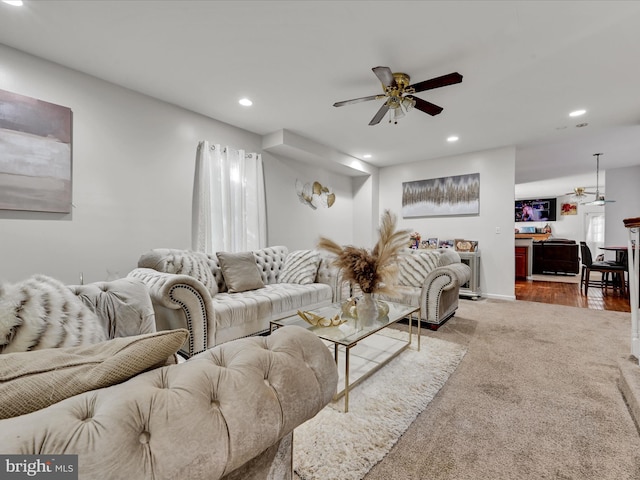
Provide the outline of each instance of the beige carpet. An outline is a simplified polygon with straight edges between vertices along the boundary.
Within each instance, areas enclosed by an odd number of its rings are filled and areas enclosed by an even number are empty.
[[[425,480],[532,479],[615,480],[640,478],[640,437],[616,384],[619,373],[617,361],[628,356],[630,340],[630,314],[517,301],[463,300],[455,317],[437,331],[426,335],[466,345],[467,353],[456,370],[433,400],[411,425],[387,456],[365,476],[365,480]]]
[[[350,391],[349,412],[343,413],[344,399],[340,398],[326,407],[315,417],[297,428],[294,435],[294,452],[293,465],[297,478],[305,480],[324,480],[328,479],[359,480],[378,462],[383,459],[400,437],[439,391],[460,362],[466,349],[458,344],[424,336],[420,351],[417,350],[417,342],[414,334],[413,344],[380,370]],[[386,328],[382,334],[405,341],[408,333]],[[355,353],[358,349],[359,345],[353,348]]]

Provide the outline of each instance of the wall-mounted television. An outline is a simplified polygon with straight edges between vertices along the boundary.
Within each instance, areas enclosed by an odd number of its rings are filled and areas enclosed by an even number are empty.
[[[515,200],[515,222],[539,222],[556,221],[557,209],[557,205],[556,198],[548,198],[544,199],[535,199]]]

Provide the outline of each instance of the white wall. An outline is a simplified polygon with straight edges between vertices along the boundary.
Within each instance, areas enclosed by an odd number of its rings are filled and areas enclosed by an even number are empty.
[[[624,227],[623,219],[628,218],[632,218],[640,216],[640,166],[635,166],[626,168],[612,169],[607,169],[606,186],[605,190],[607,199],[616,200],[616,203],[607,203],[605,206],[605,245],[619,245],[626,246],[628,241],[628,230]],[[610,259],[614,259],[614,254],[607,252],[606,258]]]
[[[204,140],[260,153],[262,141],[260,136],[154,99],[0,45],[0,89],[40,99],[71,108],[73,116],[73,212],[67,215],[0,210],[0,280],[17,281],[36,273],[45,273],[68,283],[79,283],[80,273],[84,273],[84,281],[89,282],[124,276],[135,267],[140,254],[149,249],[159,247],[189,248],[191,244],[191,212],[193,180],[197,142]],[[310,212],[293,197],[295,179],[291,173],[286,179],[277,176],[294,168],[272,156],[266,160],[265,171],[269,221],[273,222],[269,229],[274,241],[286,244],[290,237],[294,247],[308,246],[320,231],[332,238],[351,240],[350,179],[322,175],[320,170],[309,172],[303,169],[300,174],[309,174],[309,180],[323,179],[337,189],[339,197],[335,206],[326,211]],[[309,229],[308,221],[317,221],[319,226]]]
[[[353,190],[351,177],[330,172],[304,162],[300,162],[266,153],[262,153],[265,167],[265,182],[268,186],[267,213],[268,235],[270,245],[286,245],[290,250],[314,248],[320,236],[325,236],[341,244],[352,243],[353,203]],[[320,207],[315,210],[299,201],[295,186],[296,180],[306,183],[318,182],[332,189],[336,196],[335,204],[329,208]]]
[[[388,208],[399,216],[399,226],[421,233],[422,237],[455,238],[478,240],[481,254],[481,288],[484,296],[515,299],[514,286],[515,271],[513,221],[515,158],[515,148],[508,147],[457,156],[384,168],[380,169],[380,212]],[[480,173],[480,216],[458,216],[413,218],[401,219],[402,195],[402,182],[465,174]]]

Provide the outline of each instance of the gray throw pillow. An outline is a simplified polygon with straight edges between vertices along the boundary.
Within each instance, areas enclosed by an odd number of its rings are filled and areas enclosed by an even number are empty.
[[[263,288],[264,284],[254,256],[252,252],[231,253],[227,252],[218,252],[217,256],[225,282],[229,293],[234,293]]]

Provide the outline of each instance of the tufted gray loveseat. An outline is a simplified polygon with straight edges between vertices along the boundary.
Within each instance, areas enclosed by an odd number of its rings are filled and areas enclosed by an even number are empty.
[[[138,267],[127,276],[143,281],[149,289],[155,312],[157,328],[161,330],[187,328],[190,333],[190,343],[182,351],[187,356],[191,356],[210,347],[235,339],[268,331],[270,321],[296,314],[297,310],[305,310],[327,305],[340,300],[339,273],[325,253],[317,252],[318,262],[312,283],[280,283],[280,274],[290,252],[286,246],[276,246],[252,251],[265,288],[229,293],[217,256],[178,249],[159,248],[143,253],[138,262]],[[296,252],[315,252],[309,250]]]
[[[292,432],[299,425],[319,412],[334,396],[337,382],[337,370],[329,349],[312,333],[298,327],[283,327],[267,337],[252,337],[229,342],[196,355],[185,362],[156,368],[137,375],[122,383],[72,396],[40,410],[0,420],[0,452],[5,455],[46,455],[77,454],[80,480],[102,479],[107,480],[170,480],[181,478],[192,480],[291,480]],[[153,310],[146,287],[135,279],[121,279],[115,281],[72,287],[72,291],[98,315],[110,337],[129,336],[156,331]],[[41,350],[23,355],[37,355]]]

